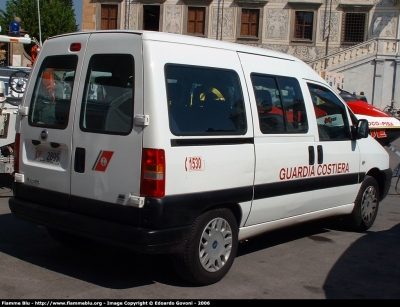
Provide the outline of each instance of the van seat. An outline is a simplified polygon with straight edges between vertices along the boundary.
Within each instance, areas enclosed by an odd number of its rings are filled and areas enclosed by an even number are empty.
[[[263,113],[270,112],[272,109],[273,105],[271,93],[267,90],[258,90],[255,92],[257,103],[258,112],[261,114]]]
[[[58,125],[62,126],[62,127],[67,125],[69,116],[70,102],[70,100],[68,99],[60,99],[56,101],[55,106],[54,113],[55,111],[55,117],[58,124]]]
[[[133,108],[132,91],[129,91],[112,102],[105,118],[105,130],[114,132],[127,133],[131,131],[133,118]]]
[[[196,106],[177,106],[171,105],[169,111],[170,111],[170,115],[176,123],[176,125],[180,130],[174,132],[186,132],[203,133],[215,131],[236,131],[236,128],[231,118],[232,115],[229,102],[215,100],[210,102],[208,100],[204,105]]]

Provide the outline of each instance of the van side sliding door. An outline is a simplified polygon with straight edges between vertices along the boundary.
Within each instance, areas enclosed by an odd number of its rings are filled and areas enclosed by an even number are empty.
[[[254,199],[251,212],[246,225],[247,226],[278,220],[302,214],[309,210],[308,206],[313,197],[313,187],[316,179],[310,174],[316,162],[316,153],[314,149],[315,139],[315,132],[310,128],[307,108],[300,85],[299,80],[289,75],[293,71],[295,63],[286,60],[246,54],[239,54],[249,88],[249,95],[251,99],[254,128],[254,138],[256,157],[256,163],[254,193]]]

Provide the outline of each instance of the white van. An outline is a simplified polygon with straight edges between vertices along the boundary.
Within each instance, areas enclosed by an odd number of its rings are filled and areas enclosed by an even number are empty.
[[[9,201],[11,211],[17,217],[45,226],[56,241],[73,246],[99,240],[128,247],[141,253],[170,254],[178,275],[193,284],[206,285],[222,280],[232,266],[240,241],[279,228],[317,219],[335,216],[346,216],[350,226],[357,231],[363,231],[371,227],[377,215],[379,203],[387,195],[392,175],[387,151],[368,134],[368,122],[356,118],[341,99],[318,74],[302,61],[289,55],[234,43],[158,32],[116,30],[73,33],[47,39],[35,63],[19,114],[19,122],[15,145],[14,195]],[[57,95],[54,77],[72,76],[70,96]]]

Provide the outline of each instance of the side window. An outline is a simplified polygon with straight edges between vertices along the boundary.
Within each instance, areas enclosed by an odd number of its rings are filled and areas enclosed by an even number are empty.
[[[342,20],[342,35],[341,39],[343,45],[354,45],[365,41],[366,39],[368,24],[367,13],[363,12],[344,12]]]
[[[159,31],[160,10],[160,5],[143,5],[143,22],[142,29],[144,30]]]
[[[101,30],[110,30],[117,29],[118,5],[101,4]]]
[[[321,141],[329,141],[346,140],[350,139],[350,129],[345,105],[339,100],[331,90],[321,86],[309,83],[308,86],[313,103],[318,127],[319,137]]]
[[[312,40],[313,28],[313,12],[299,11],[295,11],[295,19],[294,38],[296,39],[307,40],[311,41]]]
[[[258,109],[260,131],[265,134],[288,133],[306,133],[308,130],[308,124],[304,101],[298,81],[294,78],[282,77],[257,74],[252,74],[251,78]]]
[[[238,17],[237,37],[240,42],[245,41],[249,41],[256,42],[260,40],[262,35],[261,18],[262,20],[262,8],[254,7],[251,8],[247,7],[239,7],[238,10]],[[263,5],[259,4],[255,4],[258,5]]]
[[[317,10],[311,9],[306,9],[302,10],[296,9],[292,12],[293,16],[292,20],[291,41],[294,43],[298,42],[299,43],[314,43],[316,40],[315,36],[316,36],[316,25]]]
[[[172,133],[176,135],[241,135],[245,134],[247,130],[246,115],[242,91],[238,75],[235,71],[201,67],[168,64],[165,68],[166,86],[166,90],[169,114],[170,128]]]
[[[133,78],[134,65],[133,58],[129,55],[123,55],[119,54],[113,55],[108,54],[106,55],[96,55],[91,58],[89,65],[85,83],[85,92],[83,98],[80,119],[80,127],[83,131],[99,133],[116,134],[126,135],[130,133],[133,123]]]
[[[205,34],[206,11],[206,7],[190,7],[189,5],[188,9],[187,18],[187,34],[193,35],[204,36]]]
[[[78,60],[77,56],[53,56],[45,59],[42,64],[36,82],[35,87],[30,106],[29,117],[29,121],[30,125],[59,129],[63,129],[67,127],[69,117],[71,93],[74,82],[74,77]],[[69,76],[68,81],[65,80],[65,75]]]
[[[241,27],[240,36],[243,37],[258,37],[259,26],[260,10],[258,9],[252,9],[242,8],[241,13]]]

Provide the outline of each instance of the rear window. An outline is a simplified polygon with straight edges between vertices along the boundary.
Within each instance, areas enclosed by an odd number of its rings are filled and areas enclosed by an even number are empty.
[[[30,125],[35,126],[62,129],[66,128],[68,122],[74,78],[78,60],[78,56],[72,55],[70,56],[55,56],[47,57],[42,63],[35,85],[34,91],[31,99],[29,114],[29,121]],[[71,77],[66,81],[66,75]]]
[[[99,54],[93,56],[90,61],[85,82],[85,89],[80,116],[80,127],[82,131],[98,133],[111,134],[128,135],[132,129],[133,123],[133,98],[134,61],[132,56],[127,54]]]
[[[238,75],[235,71],[203,67],[167,64],[165,68],[166,85],[170,127],[171,131],[174,135],[241,135],[245,134],[247,130],[246,115],[242,91]]]

